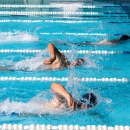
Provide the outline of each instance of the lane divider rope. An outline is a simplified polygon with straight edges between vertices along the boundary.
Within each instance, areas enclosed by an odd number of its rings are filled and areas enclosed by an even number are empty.
[[[97,6],[89,6],[75,5],[67,5],[69,4],[65,5],[61,4],[63,5],[0,5],[0,8],[95,8],[96,7],[97,9]],[[99,7],[99,6],[98,5],[98,7]],[[115,5],[115,7],[116,7],[116,6]]]
[[[42,78],[34,77],[18,77],[20,78],[16,77],[0,77],[0,81],[67,81],[70,79],[67,77],[58,78],[54,77],[40,77]],[[130,80],[127,78],[90,78],[92,77],[88,78],[79,78],[75,77],[74,80],[78,81],[87,82],[129,82]]]
[[[19,12],[21,11],[9,11],[11,12],[7,11],[0,11],[0,16],[1,14],[4,15],[97,15],[100,13],[96,12],[38,12],[38,11],[36,12],[32,11],[34,12],[29,12],[25,11],[27,12],[23,11]],[[102,14],[101,12],[100,14]]]
[[[105,34],[101,33],[73,33],[65,32],[67,33],[57,32],[52,33],[46,32],[41,33],[39,34],[46,35],[71,35],[78,36],[79,34],[79,36],[83,35],[87,36],[85,35],[101,35],[104,36],[102,35],[106,36],[108,34],[104,33]]]
[[[117,23],[115,24],[122,23],[126,23],[124,24],[129,23],[130,23],[130,22],[124,21],[92,21],[86,20],[88,21],[84,20],[78,20],[80,21],[74,20],[0,20],[1,24],[2,23],[6,22],[4,23],[11,22],[18,22],[16,23],[20,22],[31,23],[40,23],[44,22],[51,23],[101,23],[99,22],[106,23]]]
[[[99,126],[91,125],[84,126],[74,125],[63,125],[53,126],[49,124],[47,125],[42,124],[42,125],[37,124],[37,125],[32,124],[27,126],[26,124],[25,126],[21,124],[13,124],[15,125],[9,124],[4,124],[0,126],[0,129],[3,130],[129,130],[130,128],[130,126],[121,126],[115,125],[115,127],[109,127],[105,125],[97,125]]]
[[[7,5],[3,4],[3,6],[1,3],[0,8],[112,8],[116,7],[119,8],[117,7],[121,8],[121,6],[114,6],[116,5],[107,6],[109,5],[105,6],[97,6],[99,5],[96,6],[92,5],[94,6],[89,5],[85,6],[86,5],[72,5],[66,4],[52,5],[9,5],[5,4]],[[122,6],[125,7],[130,8],[130,6]]]
[[[53,23],[91,23],[102,22],[100,21],[89,21],[83,20],[85,21],[81,20],[78,21],[74,20],[0,20],[0,22],[25,22],[30,23],[41,22],[45,22],[50,23],[48,22]],[[105,20],[104,22],[106,22]],[[125,23],[126,23],[126,22],[125,21]]]
[[[58,32],[52,32],[54,33],[46,32],[42,32],[39,34],[44,35],[66,35],[79,36],[88,36],[86,35],[91,36],[105,36],[110,35],[108,36],[115,35],[124,35],[122,34],[118,34],[120,33],[116,34],[112,34],[100,33],[78,33],[64,32],[66,33]],[[0,32],[0,34],[8,35],[9,34],[16,35],[19,33],[15,32]]]
[[[65,32],[67,33],[57,32],[50,33],[48,32],[42,32],[39,34],[44,35],[68,35],[81,36],[93,35],[97,36],[98,35],[104,36],[109,35],[114,35],[112,34],[100,33],[75,33]],[[0,34],[11,34],[15,35],[18,33],[13,32],[15,33],[9,32],[0,32]],[[115,35],[117,35],[117,34],[113,34]],[[119,35],[120,34],[118,34],[118,35]]]
[[[126,52],[130,52],[128,51],[123,51],[125,52],[121,51],[114,51],[100,50],[93,51],[91,50],[80,50],[75,52],[78,52],[76,53],[83,54],[101,54],[106,55],[110,54],[108,55],[118,54],[122,54]],[[11,49],[2,49],[1,48],[0,53],[38,53],[43,51],[45,50],[36,50],[22,49],[24,50],[20,49],[15,50]],[[74,51],[71,50],[59,50],[63,53],[70,53]]]

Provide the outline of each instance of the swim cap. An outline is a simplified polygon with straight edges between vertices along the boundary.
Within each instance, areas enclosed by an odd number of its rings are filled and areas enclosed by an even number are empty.
[[[92,93],[87,93],[83,95],[81,101],[81,102],[86,103],[88,108],[91,108],[96,106],[97,102],[97,97]]]
[[[121,36],[120,40],[122,41],[130,39],[130,37],[126,35],[122,35],[124,36]]]

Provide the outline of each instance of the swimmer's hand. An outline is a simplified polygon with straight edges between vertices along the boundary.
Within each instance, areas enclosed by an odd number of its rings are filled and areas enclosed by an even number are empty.
[[[55,83],[54,82],[51,86],[52,91],[56,94],[55,95],[59,101],[60,102],[62,102],[58,99],[61,99],[61,95],[62,96],[66,99],[69,106],[73,111],[75,108],[75,103],[73,98],[70,93],[66,91],[66,90],[62,84]]]
[[[52,58],[45,59],[43,62],[44,65],[48,65],[53,63],[54,62],[56,58],[50,57]]]
[[[71,95],[68,93],[68,96],[67,94],[66,98],[68,102],[68,104],[72,110],[75,110],[75,102]]]

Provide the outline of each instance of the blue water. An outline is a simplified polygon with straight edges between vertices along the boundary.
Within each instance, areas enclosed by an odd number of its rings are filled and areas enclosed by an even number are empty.
[[[130,54],[101,55],[91,54],[79,54],[75,53],[67,54],[66,55],[71,61],[77,57],[82,57],[86,59],[86,64],[81,67],[53,71],[47,70],[38,70],[37,67],[42,64],[44,59],[50,55],[47,52],[47,43],[54,43],[59,50],[91,50],[124,51],[130,51],[129,40],[120,45],[114,46],[107,45],[105,46],[74,46],[74,43],[85,41],[89,41],[94,42],[103,40],[105,38],[109,39],[118,38],[123,34],[129,34],[130,20],[125,14],[126,17],[94,17],[72,17],[74,18],[56,17],[28,16],[8,16],[0,17],[0,20],[10,20],[10,22],[0,22],[0,49],[40,49],[44,51],[41,53],[0,53],[0,66],[13,66],[13,71],[0,71],[0,77],[55,77],[59,78],[64,77],[69,77],[69,82],[61,82],[72,95],[76,98],[77,95],[81,95],[89,90],[93,90],[100,95],[100,103],[94,108],[88,111],[65,111],[53,112],[49,111],[46,113],[41,113],[37,103],[41,100],[44,102],[49,100],[54,96],[50,89],[52,81],[0,81],[0,124],[6,123],[27,125],[32,124],[50,124],[55,125],[64,124],[71,125],[69,124],[78,125],[106,125],[110,126],[119,125],[129,125],[130,121],[129,108],[130,110],[130,100],[129,96],[130,90],[130,83],[90,82],[76,82],[72,81],[72,77],[90,77],[101,78],[105,77],[112,78],[130,78]],[[41,22],[13,22],[13,20],[41,20]],[[80,34],[87,33],[92,35],[74,35],[71,33]],[[95,35],[95,33],[99,34],[106,34],[104,35]],[[73,21],[82,21],[77,23]],[[122,8],[118,8],[120,12]],[[67,42],[67,46],[63,44]],[[67,21],[65,23],[60,21]],[[117,11],[115,8],[114,11]],[[42,95],[42,97],[38,95]],[[60,33],[62,34],[55,34]]]

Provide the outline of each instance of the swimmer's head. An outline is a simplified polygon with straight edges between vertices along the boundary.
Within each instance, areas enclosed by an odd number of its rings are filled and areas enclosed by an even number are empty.
[[[122,35],[124,36],[121,36],[120,40],[123,41],[130,39],[130,37],[126,35]]]
[[[77,58],[69,65],[72,66],[79,66],[84,64],[85,62],[86,61],[82,58]]]
[[[77,108],[82,109],[86,109],[84,108],[90,109],[96,106],[97,104],[97,97],[92,93],[86,93],[86,95],[85,93],[79,101],[77,101]]]

